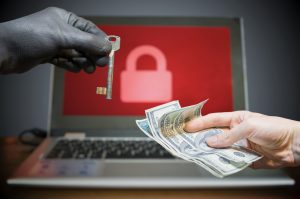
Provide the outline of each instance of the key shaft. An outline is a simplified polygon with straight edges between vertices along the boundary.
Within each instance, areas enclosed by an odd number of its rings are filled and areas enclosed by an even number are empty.
[[[106,99],[112,99],[112,92],[113,80],[114,62],[114,57],[115,51],[119,50],[120,48],[120,38],[119,36],[110,35],[108,38],[112,46],[112,49],[109,55],[108,72],[106,87],[97,87],[97,89],[96,93],[99,94],[106,95]]]
[[[112,50],[109,56],[108,70],[107,83],[106,95],[106,99],[112,99],[112,92],[113,80],[114,64],[114,50]]]

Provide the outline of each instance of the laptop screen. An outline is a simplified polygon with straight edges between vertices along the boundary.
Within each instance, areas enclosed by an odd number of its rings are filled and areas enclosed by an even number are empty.
[[[231,111],[246,108],[244,74],[244,70],[242,62],[240,20],[233,18],[182,18],[170,17],[166,18],[150,17],[131,18],[127,17],[119,18],[87,17],[109,35],[117,35],[121,37],[121,49],[115,53],[113,91],[112,100],[106,100],[104,95],[96,95],[96,87],[106,86],[107,72],[107,67],[99,68],[91,75],[83,72],[77,73],[66,72],[61,69],[55,69],[53,93],[51,131],[59,134],[68,131],[79,131],[99,133],[111,129],[129,131],[136,128],[134,120],[143,117],[146,109],[174,100],[178,100],[182,106],[187,106],[209,99],[203,110],[203,113]]]

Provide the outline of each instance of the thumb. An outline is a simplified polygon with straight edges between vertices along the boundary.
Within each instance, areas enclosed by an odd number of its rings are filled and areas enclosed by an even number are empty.
[[[110,42],[109,41],[107,36],[101,35],[96,35],[91,33],[85,32],[73,27],[70,27],[70,34],[69,32],[67,40],[65,48],[69,48],[77,50],[82,53],[87,54],[98,56],[104,56],[109,54],[111,50],[112,47]]]
[[[240,140],[248,137],[250,133],[250,129],[244,124],[246,123],[242,123],[238,125],[226,132],[223,131],[223,133],[213,136],[210,137],[206,139],[207,144],[212,147],[218,148],[230,146],[236,142]]]

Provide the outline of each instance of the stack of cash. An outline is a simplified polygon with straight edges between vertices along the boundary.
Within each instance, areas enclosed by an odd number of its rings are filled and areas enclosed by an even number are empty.
[[[188,133],[183,130],[187,122],[201,116],[201,109],[207,100],[198,104],[191,106],[181,108],[181,107],[178,101],[174,101],[146,110],[146,119],[139,120],[135,121],[142,132],[157,142],[173,155],[183,159],[197,164],[204,168],[215,176],[220,178],[239,172],[248,166],[253,162],[261,158],[262,156],[256,152],[236,144],[225,148],[212,148],[206,144],[206,138],[223,132],[223,130],[219,128],[212,128],[193,133]]]

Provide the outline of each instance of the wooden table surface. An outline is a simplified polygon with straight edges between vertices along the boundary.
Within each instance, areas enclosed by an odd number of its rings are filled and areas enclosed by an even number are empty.
[[[25,158],[30,154],[33,149],[32,147],[20,144],[15,137],[0,137],[0,152],[1,170],[0,177],[1,181],[0,198],[2,199],[6,198],[13,199],[17,198],[44,199],[52,198],[73,199],[89,199],[104,198],[112,199],[123,198],[134,199],[132,198],[152,199],[187,198],[185,199],[203,198],[207,199],[214,198],[265,198],[300,198],[300,167],[287,170],[296,181],[296,185],[292,187],[272,188],[230,189],[105,189],[95,188],[91,189],[53,188],[18,187],[14,186],[9,186],[6,184],[6,180]]]

